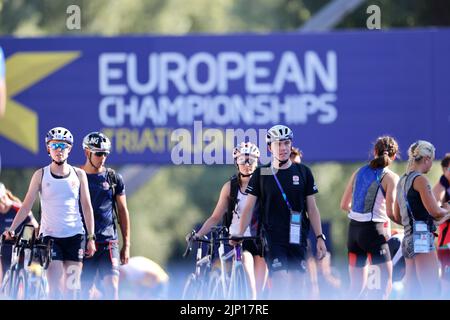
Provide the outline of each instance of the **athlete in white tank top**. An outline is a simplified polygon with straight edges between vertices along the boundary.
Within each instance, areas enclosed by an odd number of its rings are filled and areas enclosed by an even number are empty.
[[[80,182],[73,167],[70,168],[70,172],[67,177],[55,178],[50,171],[50,166],[46,166],[44,169],[41,186],[41,205],[43,214],[41,218],[41,227],[40,232],[45,236],[49,236],[61,238],[71,237],[77,234],[85,234],[84,230],[79,206],[80,188]]]
[[[242,211],[245,206],[247,199],[247,194],[243,193],[240,189],[238,192],[236,205],[233,211],[233,215],[231,224],[229,230],[230,234],[233,235],[238,234],[239,231],[240,217]],[[243,236],[251,236],[250,227],[251,226],[248,226]]]
[[[83,257],[92,257],[96,250],[94,231],[94,219],[86,173],[82,170],[73,167],[66,163],[73,144],[73,137],[68,129],[61,127],[55,127],[48,131],[45,140],[48,153],[52,161],[50,165],[34,172],[26,195],[21,208],[16,215],[9,231],[5,231],[4,235],[7,240],[14,236],[15,230],[27,216],[39,192],[42,197],[41,234],[49,237],[45,240],[54,239],[52,253],[53,258],[47,271],[47,275],[49,287],[49,299],[74,299],[79,288],[76,284],[79,284]],[[81,220],[79,203],[81,203],[87,234],[87,244],[85,244],[83,225]]]

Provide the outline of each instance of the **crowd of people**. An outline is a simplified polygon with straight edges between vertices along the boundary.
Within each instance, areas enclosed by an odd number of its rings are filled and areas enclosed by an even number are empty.
[[[67,128],[57,127],[48,131],[45,141],[51,162],[48,166],[38,169],[33,175],[23,203],[0,183],[0,226],[6,239],[12,239],[24,224],[31,224],[45,243],[53,240],[52,259],[47,273],[50,299],[94,298],[111,299],[133,297],[130,283],[149,283],[160,292],[167,292],[168,275],[143,257],[136,257],[130,266],[130,224],[123,177],[105,165],[111,149],[111,141],[102,132],[92,132],[85,136],[82,143],[86,160],[81,168],[71,166],[67,161],[75,140]],[[373,147],[373,159],[352,174],[343,193],[340,206],[348,215],[349,223],[347,244],[349,283],[346,294],[340,298],[359,299],[392,299],[393,282],[399,278],[395,266],[404,263],[404,272],[400,277],[404,286],[403,298],[448,298],[450,293],[450,235],[448,231],[450,222],[450,153],[441,162],[443,173],[433,189],[426,175],[431,169],[435,155],[435,148],[430,142],[418,140],[409,147],[406,172],[401,177],[389,168],[398,155],[399,147],[394,137],[384,136],[376,140]],[[314,299],[333,297],[332,291],[342,292],[343,284],[333,271],[331,260],[315,196],[318,191],[312,170],[302,162],[302,152],[293,146],[293,131],[286,126],[277,125],[267,130],[266,143],[272,159],[267,165],[259,165],[260,151],[254,142],[241,142],[232,152],[237,173],[224,183],[215,210],[193,237],[199,238],[208,234],[213,226],[223,224],[233,236],[255,236],[257,240],[246,240],[242,243],[243,263],[253,299]],[[1,270],[8,270],[11,258],[11,248],[3,244]],[[35,220],[30,210],[39,194],[42,209],[40,223]],[[369,279],[372,271],[377,277],[375,284]],[[310,231],[314,234],[315,242],[308,239]],[[392,225],[403,227],[393,233]],[[119,246],[119,229],[122,236],[122,247]],[[239,241],[230,241],[230,245],[237,245]]]
[[[406,173],[400,176],[389,168],[398,155],[399,149],[397,141],[392,136],[382,136],[375,141],[373,148],[373,159],[353,173],[348,182],[339,207],[348,214],[349,224],[347,241],[349,284],[344,293],[341,277],[336,276],[331,265],[331,254],[327,249],[319,210],[316,204],[315,195],[318,191],[311,170],[302,163],[302,152],[293,146],[293,132],[286,125],[276,125],[267,131],[266,143],[271,155],[271,163],[258,167],[259,149],[250,142],[242,142],[234,151],[236,174],[223,186],[218,203],[211,217],[207,219],[194,238],[202,237],[210,231],[211,227],[221,223],[228,227],[231,236],[256,235],[262,240],[258,242],[246,240],[242,243],[244,264],[254,299],[267,297],[271,299],[313,299],[337,297],[351,299],[436,298],[449,298],[450,268],[449,241],[450,195],[450,153],[442,161],[443,175],[433,189],[426,175],[435,160],[435,148],[430,142],[418,140],[409,147]],[[314,251],[307,236],[311,228],[316,239]],[[401,282],[401,289],[393,288],[393,282]],[[237,245],[240,241],[231,241],[231,245]],[[238,184],[234,192],[232,184]]]

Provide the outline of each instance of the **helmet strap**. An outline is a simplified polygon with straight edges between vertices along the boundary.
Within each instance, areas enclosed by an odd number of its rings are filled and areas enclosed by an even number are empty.
[[[279,168],[280,167],[287,163],[290,159],[289,158],[285,160],[282,160],[284,161],[277,159],[279,158],[276,158],[274,159],[278,160],[279,164]]]
[[[92,154],[92,152],[89,152],[89,156],[88,158],[89,162],[91,165],[93,167],[98,170],[102,169],[101,168],[101,165],[100,167],[96,167],[91,160]]]
[[[235,162],[236,167],[239,175],[241,177],[249,177],[253,174],[242,174],[239,169],[239,165]]]
[[[59,166],[63,165],[66,161],[68,159],[65,159],[61,161],[55,161],[52,157],[52,162],[53,162]]]
[[[249,177],[253,174],[242,174],[239,170],[239,175],[242,177]]]

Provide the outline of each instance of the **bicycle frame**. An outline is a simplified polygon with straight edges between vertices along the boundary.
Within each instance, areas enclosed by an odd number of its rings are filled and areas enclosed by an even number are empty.
[[[223,292],[225,299],[230,299],[232,294],[231,293],[232,286],[235,278],[236,269],[242,266],[242,244],[241,242],[234,246],[232,250],[225,254],[225,242],[232,240],[240,241],[245,240],[255,240],[257,237],[235,237],[231,236],[226,238],[220,238],[216,239],[219,243],[219,255],[221,267],[221,280],[222,284]],[[230,260],[232,261],[231,271],[228,283],[227,282],[226,262]]]
[[[51,260],[52,240],[47,244],[42,243],[40,240],[35,238],[34,227],[30,225],[25,225],[14,241],[5,241],[2,235],[1,245],[7,244],[13,244],[10,268],[6,271],[1,288],[3,293],[14,299],[18,299],[18,285],[22,282],[24,293],[20,298],[28,298],[27,288],[40,289],[36,287],[37,280],[36,279],[29,269],[32,263],[38,258],[40,267],[43,269],[39,278],[44,280],[38,284],[45,283],[45,272]],[[44,258],[41,250],[44,249],[45,253]]]

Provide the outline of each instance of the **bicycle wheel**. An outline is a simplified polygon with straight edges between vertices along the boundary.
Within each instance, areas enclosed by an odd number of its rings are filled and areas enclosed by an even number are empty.
[[[46,280],[41,276],[42,277],[36,277],[32,279],[31,278],[29,282],[27,298],[31,300],[43,300],[47,298],[46,284]]]
[[[3,278],[1,288],[1,294],[3,298],[7,298],[8,299],[12,298],[11,295],[11,281],[12,283],[11,275],[11,271],[9,270],[7,270],[4,275]]]
[[[28,287],[27,280],[27,275],[25,269],[20,269],[15,284],[13,292],[14,296],[15,299],[19,300],[23,300],[27,299],[27,285]]]
[[[247,300],[251,299],[251,292],[247,277],[243,265],[235,265],[231,277],[229,291],[229,299],[240,300]]]
[[[200,300],[203,298],[202,289],[202,284],[201,280],[199,280],[195,274],[190,274],[185,284],[183,291],[182,299],[185,300]]]
[[[209,299],[214,300],[221,300],[225,299],[222,281],[221,280],[221,274],[219,270],[215,270],[211,272],[210,273],[208,281],[207,292],[211,295],[207,298]]]

